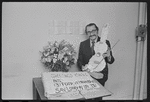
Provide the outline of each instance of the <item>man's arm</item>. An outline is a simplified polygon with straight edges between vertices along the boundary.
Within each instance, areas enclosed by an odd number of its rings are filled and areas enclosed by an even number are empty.
[[[110,42],[107,40],[106,41],[107,46],[108,44],[108,49],[110,52],[110,56],[106,57],[105,56],[105,61],[110,64],[112,64],[115,60],[112,54]]]
[[[77,65],[80,71],[82,70],[82,64],[83,60],[82,47],[82,43],[80,43],[79,50],[78,58],[77,61]]]

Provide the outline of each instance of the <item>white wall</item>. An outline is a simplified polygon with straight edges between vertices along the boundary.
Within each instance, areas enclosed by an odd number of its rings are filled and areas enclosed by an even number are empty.
[[[48,23],[52,20],[69,20],[86,21],[87,23],[94,22],[99,26],[100,31],[104,23],[109,23],[111,27],[110,28],[110,33],[108,38],[113,46],[118,39],[120,39],[120,41],[113,50],[113,54],[115,58],[115,62],[111,65],[109,65],[109,78],[106,84],[107,89],[114,93],[112,96],[103,99],[131,99],[132,95],[133,87],[133,79],[134,75],[135,57],[136,44],[135,37],[135,29],[137,25],[138,17],[138,3],[134,2],[135,3],[114,3],[108,3],[96,2],[88,3],[82,2],[78,3],[72,2],[67,3],[47,2],[37,2],[33,3],[23,2],[3,2],[2,5],[2,99],[32,99],[32,77],[40,77],[42,72],[46,71],[40,62],[40,56],[39,52],[47,43],[49,41],[65,39],[74,44],[78,52],[79,42],[85,40],[86,36],[77,34],[75,35],[57,35],[49,34],[49,28]]]

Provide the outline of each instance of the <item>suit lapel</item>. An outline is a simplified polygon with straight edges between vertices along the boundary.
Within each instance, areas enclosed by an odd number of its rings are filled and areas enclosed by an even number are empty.
[[[86,44],[87,46],[86,45],[87,49],[85,47],[87,54],[91,56],[92,54],[90,43],[90,39],[88,39],[86,43],[88,44]]]

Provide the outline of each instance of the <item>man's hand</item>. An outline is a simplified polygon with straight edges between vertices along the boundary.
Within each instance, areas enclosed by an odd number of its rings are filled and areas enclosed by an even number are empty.
[[[94,72],[89,72],[91,71],[87,68],[87,64],[84,66],[82,66],[82,71],[86,71],[87,72],[93,77],[97,79],[99,79],[103,78],[104,75],[102,73]]]
[[[87,69],[87,64],[84,66],[82,66],[82,71],[86,71]]]
[[[111,50],[109,47],[108,50],[104,53],[103,54],[104,59],[105,57],[110,58],[111,58],[110,52]]]
[[[92,72],[88,72],[91,76],[97,79],[99,79],[103,78],[104,75],[102,73]]]

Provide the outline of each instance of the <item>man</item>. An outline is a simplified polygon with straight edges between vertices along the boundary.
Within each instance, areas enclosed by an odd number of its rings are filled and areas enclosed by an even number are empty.
[[[99,30],[99,29],[96,25],[95,23],[92,23],[88,24],[85,28],[85,32],[86,34],[89,38],[86,40],[80,43],[79,49],[79,53],[78,57],[77,64],[80,70],[83,71],[83,68],[84,70],[86,63],[87,65],[89,61],[93,54],[94,54],[92,50],[92,42],[96,42],[100,41],[101,38],[98,36]],[[106,53],[103,54],[103,56],[106,62],[106,66],[105,67],[102,71],[98,72],[89,72],[90,75],[100,83],[104,86],[106,81],[107,81],[108,77],[108,65],[107,65],[108,63],[111,64],[113,63],[115,59],[114,58],[112,54],[110,42],[107,40],[106,39],[106,43],[108,46],[108,51],[107,49]],[[98,75],[98,77],[94,77],[96,76]]]

